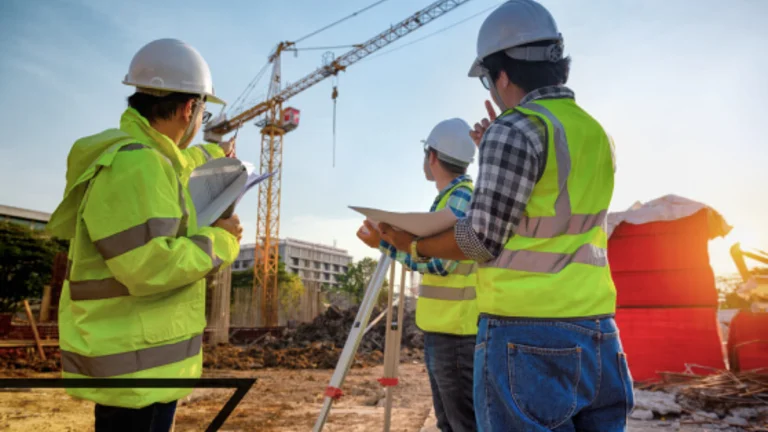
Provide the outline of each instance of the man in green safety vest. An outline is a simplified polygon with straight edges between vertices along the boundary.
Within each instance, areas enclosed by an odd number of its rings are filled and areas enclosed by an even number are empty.
[[[460,260],[471,259],[479,263],[477,296],[480,316],[474,365],[474,403],[480,431],[551,431],[596,430],[607,432],[626,430],[626,418],[634,404],[632,382],[615,321],[615,289],[606,255],[606,217],[614,187],[613,145],[602,125],[576,104],[573,91],[565,86],[571,60],[563,55],[563,40],[549,11],[533,0],[509,0],[492,12],[481,26],[477,42],[477,56],[468,75],[479,78],[503,113],[497,118],[490,102],[485,102],[490,118],[476,124],[472,136],[479,144],[479,177],[469,212],[448,231],[421,240],[384,224],[380,225],[381,237],[400,250],[412,250],[419,256]]]
[[[206,102],[224,104],[215,96],[208,64],[194,48],[176,39],[159,39],[144,46],[135,55],[123,83],[136,87],[118,127],[77,140],[68,154],[65,195],[47,226],[52,235],[70,240],[68,270],[59,305],[59,325],[62,369],[64,378],[200,378],[202,367],[202,337],[205,326],[205,276],[236,260],[242,229],[237,216],[217,221],[213,226],[198,228],[196,214],[187,186],[191,170],[213,158],[232,156],[234,142],[187,147],[210,114],[204,111]],[[95,402],[95,431],[168,431],[172,427],[177,400],[189,394],[192,389],[102,388],[69,388],[68,394]]]
[[[470,260],[416,259],[408,253],[398,251],[391,245],[381,240],[376,228],[367,220],[358,232],[358,237],[371,247],[379,248],[407,267],[422,274],[416,311],[416,324],[424,333],[424,348],[426,365],[431,387],[438,428],[443,432],[476,431],[476,424],[472,394],[474,346],[477,330],[478,311],[475,292],[476,278],[476,264]],[[440,122],[435,126],[424,143],[424,172],[427,179],[434,182],[439,192],[429,211],[435,212],[448,207],[457,217],[464,218],[472,196],[473,184],[466,172],[474,157],[476,147],[469,135],[471,129],[467,123],[457,117]]]

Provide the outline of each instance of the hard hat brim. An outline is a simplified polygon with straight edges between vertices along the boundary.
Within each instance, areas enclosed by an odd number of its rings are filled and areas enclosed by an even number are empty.
[[[207,103],[208,102],[216,104],[225,105],[228,104],[223,100],[213,95],[206,95],[207,99]]]
[[[468,73],[468,77],[475,78],[481,77],[483,73],[483,69],[481,65],[481,61],[480,59],[476,59],[473,63]]]

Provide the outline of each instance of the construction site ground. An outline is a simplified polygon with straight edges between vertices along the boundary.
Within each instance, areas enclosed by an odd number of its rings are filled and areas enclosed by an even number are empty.
[[[222,431],[310,431],[320,411],[324,391],[333,370],[263,369],[255,371],[214,370],[205,372],[207,377],[256,377],[257,382],[229,418]],[[0,392],[0,430],[46,432],[93,431],[93,403],[70,398],[63,390],[36,389],[26,391]],[[382,427],[384,415],[383,401],[385,392],[376,380],[382,376],[383,366],[351,369],[344,386],[345,396],[334,405],[325,430],[330,432],[339,431],[367,431],[378,430]],[[419,431],[430,413],[431,395],[423,363],[400,365],[400,385],[395,389],[391,431]],[[196,389],[178,408],[175,431],[202,431],[210,423],[234,390],[218,389]],[[27,373],[15,370],[11,377],[58,377],[56,373]]]
[[[310,431],[321,408],[322,396],[332,370],[299,370],[263,369],[254,372],[225,370],[206,371],[207,377],[257,377],[257,382],[220,431]],[[71,398],[63,390],[53,389],[0,392],[0,431],[68,432],[93,431],[93,403]],[[384,392],[376,379],[382,375],[382,366],[351,369],[345,385],[345,395],[332,409],[325,431],[338,432],[374,431],[382,429],[384,414],[383,402]],[[431,406],[431,394],[423,362],[400,365],[401,381],[394,394],[391,431],[396,432],[438,432]],[[203,431],[232,394],[232,390],[196,389],[178,408],[175,431]],[[630,420],[630,432],[642,432],[653,430],[683,431],[706,430],[700,426],[676,427],[666,422],[653,422]],[[57,377],[57,373],[37,373],[14,370],[11,377]],[[0,376],[9,377],[0,370]]]

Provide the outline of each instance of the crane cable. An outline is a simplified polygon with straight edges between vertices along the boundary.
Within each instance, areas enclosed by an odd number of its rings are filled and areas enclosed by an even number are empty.
[[[332,96],[333,104],[333,129],[332,158],[332,167],[336,168],[335,167],[336,143],[336,105],[338,94],[337,86],[338,82],[338,75],[334,75],[332,84],[333,86]]]
[[[328,25],[304,36],[292,42],[296,44],[306,39],[330,28],[359,14],[380,4],[388,0],[380,0],[376,2],[347,16]]]
[[[230,112],[233,117],[246,101],[247,96],[248,97],[265,73],[270,64],[268,61],[261,69],[248,85],[238,98],[232,103]]]
[[[496,7],[503,2],[493,5],[463,19],[420,38],[403,45],[398,46],[386,51],[372,55],[359,61],[361,62],[380,57],[384,55],[389,54],[398,50],[412,45],[455,27],[468,21]]]

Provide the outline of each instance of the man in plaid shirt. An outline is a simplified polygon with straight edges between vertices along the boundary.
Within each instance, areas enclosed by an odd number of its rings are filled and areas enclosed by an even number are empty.
[[[415,259],[407,252],[398,251],[393,245],[381,240],[376,227],[367,221],[358,232],[358,237],[371,247],[378,248],[407,267],[423,275],[419,290],[416,313],[416,324],[424,333],[425,361],[430,382],[438,428],[443,432],[476,431],[476,422],[473,404],[473,362],[478,316],[475,289],[475,263],[471,261],[448,260],[437,258],[422,260]],[[427,179],[434,182],[439,192],[429,211],[436,212],[448,206],[457,218],[464,218],[471,199],[473,187],[470,177],[466,174],[467,168],[474,158],[475,146],[469,135],[471,129],[465,121],[453,118],[442,122],[435,126],[425,142],[424,151],[424,172]]]
[[[612,141],[599,123],[575,103],[574,92],[565,86],[571,60],[563,55],[563,40],[550,13],[534,0],[509,0],[487,17],[479,32],[476,59],[468,75],[479,78],[503,113],[497,117],[489,101],[485,104],[490,117],[475,125],[472,137],[480,147],[478,183],[466,218],[459,219],[453,229],[422,240],[384,224],[379,227],[382,238],[400,250],[412,251],[413,258],[472,259],[479,264],[477,283],[480,316],[474,365],[474,401],[479,430],[566,431],[582,430],[625,431],[626,419],[634,404],[632,381],[613,316],[615,312],[615,289],[607,260],[606,214],[612,197],[615,167]]]

